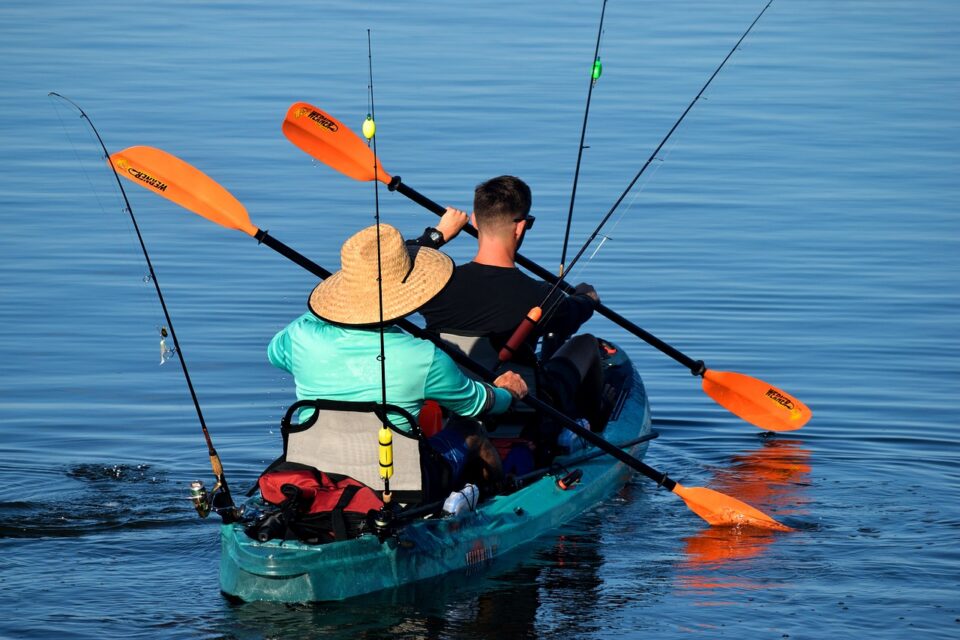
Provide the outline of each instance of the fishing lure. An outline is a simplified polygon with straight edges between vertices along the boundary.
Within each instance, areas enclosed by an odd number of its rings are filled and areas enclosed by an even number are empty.
[[[166,338],[169,337],[167,327],[159,327],[159,331],[161,338],[159,343],[160,353],[160,366],[164,365],[176,352],[175,348],[169,346],[166,342]]]

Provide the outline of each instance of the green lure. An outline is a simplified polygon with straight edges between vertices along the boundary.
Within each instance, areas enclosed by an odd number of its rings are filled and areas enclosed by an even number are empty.
[[[592,71],[592,79],[594,86],[602,74],[603,67],[602,66],[601,58],[598,56],[595,61]]]

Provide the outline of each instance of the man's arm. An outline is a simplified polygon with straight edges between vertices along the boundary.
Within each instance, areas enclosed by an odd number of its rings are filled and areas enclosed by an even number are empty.
[[[545,313],[549,314],[542,324],[539,331],[542,338],[541,355],[544,360],[549,359],[557,349],[587,321],[591,318],[599,301],[599,296],[592,286],[584,282],[576,286],[574,293],[568,296],[557,290],[544,308]]]
[[[467,223],[468,217],[465,212],[448,206],[436,227],[427,227],[424,232],[419,238],[407,241],[408,245],[422,246],[434,249],[438,249],[455,237]]]
[[[541,326],[542,334],[552,333],[565,339],[574,333],[587,321],[591,318],[599,301],[599,297],[593,287],[582,282],[571,295],[566,295],[556,290],[544,307],[544,311],[547,316]]]

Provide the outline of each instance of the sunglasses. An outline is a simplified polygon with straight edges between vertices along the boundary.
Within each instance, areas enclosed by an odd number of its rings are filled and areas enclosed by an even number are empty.
[[[525,230],[529,230],[533,227],[536,217],[531,215],[526,215],[525,217],[517,218],[512,221],[517,222],[526,222]]]

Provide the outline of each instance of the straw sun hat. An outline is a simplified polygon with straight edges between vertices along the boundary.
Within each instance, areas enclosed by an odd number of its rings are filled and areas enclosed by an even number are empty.
[[[320,318],[339,324],[350,325],[374,325],[380,322],[380,312],[377,279],[377,228],[375,224],[360,231],[349,238],[341,247],[341,269],[319,284],[311,293],[308,304],[311,311]],[[400,232],[390,225],[380,224],[380,237],[383,307],[383,321],[388,322],[412,313],[440,292],[452,276],[454,266],[452,260],[441,252],[424,247],[406,246]]]

